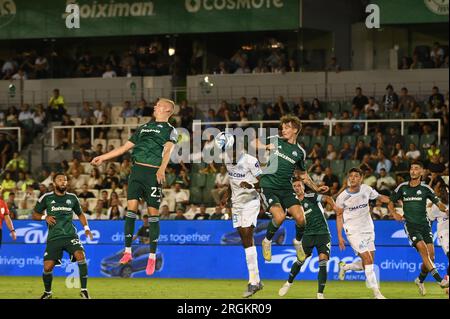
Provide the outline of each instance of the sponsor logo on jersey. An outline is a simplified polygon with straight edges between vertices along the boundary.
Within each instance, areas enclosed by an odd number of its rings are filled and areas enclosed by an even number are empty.
[[[368,205],[367,203],[359,205],[358,206],[350,207],[347,209],[351,211],[358,209],[361,209],[367,207]]]
[[[161,131],[160,130],[150,129],[142,129],[140,132],[140,134],[145,133],[149,133],[153,132],[159,134],[160,134]]]
[[[72,210],[72,208],[68,207],[53,207],[55,206],[51,207],[51,211],[53,212],[54,211],[64,211],[71,212]]]
[[[239,178],[245,178],[245,174],[244,173],[234,172],[228,172],[228,174],[230,177]]]
[[[421,201],[423,200],[422,197],[405,197],[401,200],[406,201]]]
[[[273,153],[277,156],[282,158],[286,160],[292,164],[295,164],[296,161],[293,159],[292,159],[288,156],[282,153],[281,154],[278,150]]]

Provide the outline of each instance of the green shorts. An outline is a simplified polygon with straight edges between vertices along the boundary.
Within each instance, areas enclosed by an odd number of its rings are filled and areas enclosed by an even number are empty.
[[[161,185],[157,182],[156,173],[159,168],[148,167],[140,165],[134,164],[131,169],[131,172],[128,178],[128,188],[127,199],[130,200],[136,199],[137,200],[144,199],[148,206],[154,208],[159,209],[161,198],[162,191],[161,190]]]
[[[269,210],[274,204],[280,204],[284,210],[288,209],[294,205],[300,205],[299,201],[296,197],[296,195],[293,189],[282,190],[278,190],[269,188],[261,188],[261,196],[263,203],[264,209]]]
[[[408,236],[410,242],[413,247],[416,247],[417,243],[421,241],[423,241],[427,244],[432,244],[433,242],[433,235],[430,224],[424,225],[408,223],[405,223],[405,231]]]
[[[325,254],[329,257],[330,256],[331,246],[331,238],[329,234],[309,235],[304,234],[302,241],[302,246],[306,256],[308,256],[312,255],[313,250],[315,247],[318,253],[319,254]]]
[[[78,237],[74,237],[72,238],[68,237],[68,238],[55,239],[47,243],[44,255],[44,261],[51,260],[55,261],[57,265],[61,264],[61,260],[63,256],[63,252],[66,251],[69,255],[72,262],[76,262],[74,255],[75,251],[83,251],[84,253],[84,248]]]

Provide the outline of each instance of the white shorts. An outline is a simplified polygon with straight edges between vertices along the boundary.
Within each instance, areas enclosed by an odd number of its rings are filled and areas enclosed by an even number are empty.
[[[352,248],[355,252],[357,255],[361,253],[375,251],[375,233],[373,232],[363,233],[346,234],[349,242]]]
[[[234,228],[241,227],[245,228],[252,226],[252,225],[256,227],[257,221],[257,217],[260,211],[260,203],[259,198],[258,200],[254,200],[247,203],[243,206],[240,207],[232,208],[232,220]]]
[[[446,255],[449,251],[449,231],[447,230],[443,231],[438,233],[438,241],[444,252]]]

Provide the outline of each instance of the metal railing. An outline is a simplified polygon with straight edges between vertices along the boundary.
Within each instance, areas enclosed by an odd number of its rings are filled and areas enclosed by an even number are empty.
[[[437,142],[439,146],[441,143],[441,119],[395,119],[371,120],[363,119],[361,120],[305,120],[301,122],[305,124],[312,123],[319,123],[328,126],[328,136],[333,136],[333,127],[339,123],[364,123],[364,135],[367,136],[369,132],[369,123],[375,123],[379,124],[388,123],[400,123],[401,130],[400,133],[403,137],[405,134],[405,123],[412,122],[437,122]],[[65,126],[53,126],[51,133],[51,145],[54,149],[56,140],[56,130],[65,129],[71,129],[71,143],[74,144],[75,140],[75,129],[90,129],[90,141],[92,146],[95,136],[95,128],[114,128],[127,129],[129,137],[131,134],[131,129],[135,128],[143,124],[107,124],[105,125],[87,125]],[[280,121],[235,121],[221,122],[217,121],[213,122],[203,122],[200,120],[193,120],[193,128],[207,125],[214,126],[214,125],[221,126],[228,128],[232,125],[244,126],[257,124],[261,129],[267,124],[274,124],[278,125]]]
[[[18,131],[17,136],[18,142],[17,140],[18,146],[18,151],[20,152],[22,149],[22,142],[21,127],[0,127],[0,134],[1,133],[2,133],[1,131],[7,131],[16,130]]]

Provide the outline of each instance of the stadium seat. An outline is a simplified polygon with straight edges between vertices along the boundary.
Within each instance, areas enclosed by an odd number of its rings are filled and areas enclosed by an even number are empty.
[[[33,209],[35,207],[37,200],[38,199],[34,199],[30,198],[28,199],[26,199],[26,207],[29,209]]]
[[[216,175],[214,174],[207,174],[206,177],[206,181],[205,188],[209,189],[209,191],[215,188],[215,181]]]
[[[415,135],[406,135],[405,138],[405,144],[406,142],[405,149],[407,150],[409,149],[409,145],[412,143],[419,147],[419,135],[413,134]]]
[[[103,191],[107,191],[108,195],[108,199],[109,199],[112,192],[112,189],[104,189],[100,190],[100,196],[101,198],[101,194]]]
[[[337,173],[342,172],[344,172],[344,166],[345,164],[343,160],[332,160],[334,161],[330,161],[330,166],[333,172]]]
[[[333,112],[333,116],[334,114],[335,116],[340,114],[340,102],[338,101],[330,101],[326,110],[329,111]]]
[[[17,201],[21,201],[25,199],[25,194],[27,194],[23,191],[20,190],[15,193],[16,194],[15,199]]]
[[[372,139],[371,136],[367,135],[362,135],[360,136],[357,137],[358,142],[359,140],[363,140],[366,145],[369,145],[370,144]]]
[[[322,147],[322,149],[325,149],[326,136],[312,136],[311,138],[310,147],[314,147],[312,146],[316,143],[320,143]]]
[[[212,196],[211,191],[212,188],[210,188],[204,187],[202,191],[202,203],[206,205],[207,206],[214,206],[215,204],[215,202]]]
[[[399,119],[403,118],[403,113],[399,112],[387,112],[388,116],[388,118],[393,119]]]
[[[348,142],[350,145],[353,149],[356,144],[356,136],[352,135],[343,135],[341,141],[341,146],[346,142]]]
[[[190,202],[191,204],[195,204],[197,205],[202,203],[202,191],[200,187],[191,186],[190,189]]]
[[[88,191],[92,192],[94,194],[95,198],[98,198],[99,196],[99,190],[97,189],[88,189]]]
[[[138,120],[140,120],[136,117],[128,117],[126,118],[125,119],[125,124],[131,124],[136,125],[138,124]]]
[[[147,123],[153,118],[149,117],[140,117],[139,120],[139,124],[142,125]]]
[[[97,204],[98,199],[96,198],[91,198],[87,199],[87,201],[89,210],[93,212]]]
[[[82,119],[78,117],[73,117],[72,120],[73,121],[75,126],[80,126],[82,122]]]
[[[343,101],[341,104],[341,114],[343,111],[347,111],[351,112],[352,110],[352,103],[349,101]]]
[[[351,168],[355,167],[359,167],[360,163],[360,161],[358,160],[346,160],[345,163],[345,168],[344,172],[348,172]]]
[[[431,145],[433,142],[437,142],[437,140],[436,135],[432,134],[425,134],[420,137],[420,147],[424,147],[425,144]]]
[[[82,162],[79,164],[83,167],[85,174],[90,174],[91,172],[92,167],[93,167],[90,163],[86,162]]]
[[[95,150],[95,148],[98,144],[102,144],[103,145],[103,149],[104,151],[107,150],[107,143],[106,139],[94,139],[93,143],[93,147]]]
[[[109,129],[106,135],[107,139],[116,139],[120,138],[120,134],[117,128],[113,127]]]
[[[109,139],[107,142],[107,144],[108,150],[110,145],[113,145],[115,149],[119,148],[122,144],[121,145],[121,140],[119,139]]]
[[[215,207],[207,207],[205,211],[205,213],[211,216],[213,213],[214,215],[215,209]]]
[[[192,173],[190,174],[191,180],[191,184],[196,187],[204,187],[206,184],[206,176],[205,174],[197,173]]]
[[[305,146],[309,148],[310,146],[311,137],[308,135],[299,135],[298,139],[297,140],[298,143],[302,143],[302,141],[305,145]]]
[[[336,151],[338,151],[340,147],[341,143],[341,137],[339,136],[329,136],[328,135],[326,144],[332,144],[335,148]]]
[[[118,119],[122,118],[121,117],[120,115],[123,109],[123,107],[121,106],[113,106],[111,109],[111,122],[114,123],[118,123]]]

